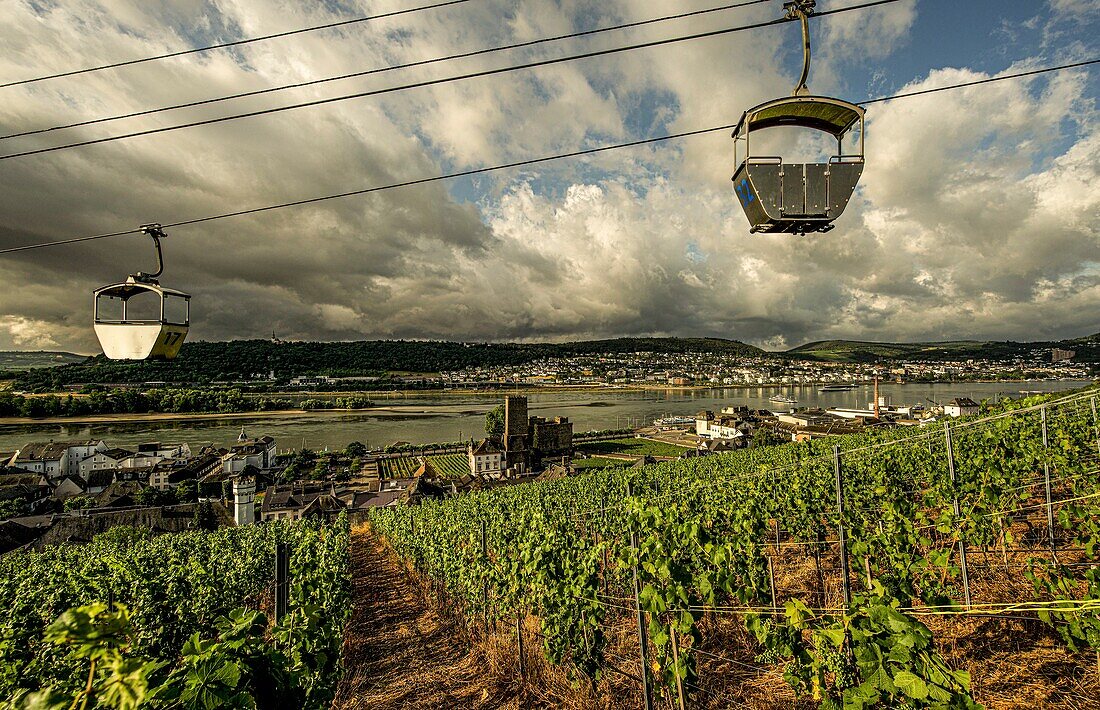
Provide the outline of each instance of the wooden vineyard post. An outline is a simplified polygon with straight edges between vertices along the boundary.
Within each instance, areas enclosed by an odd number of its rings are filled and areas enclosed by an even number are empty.
[[[780,549],[780,528],[778,506],[778,488],[775,482],[775,469],[771,468],[769,471],[773,502],[775,505],[774,517],[775,529],[775,549],[776,555],[779,555]]]
[[[834,445],[833,451],[838,513],[838,531],[843,593],[846,608],[850,608],[851,604],[850,574],[849,569],[844,522],[844,504],[842,471],[839,445]]]
[[[279,542],[276,546],[275,567],[275,587],[274,620],[276,624],[280,623],[285,617],[288,612],[289,598],[289,544]]]
[[[1054,562],[1057,563],[1057,557],[1054,528],[1054,521],[1049,460],[1049,451],[1046,404],[1040,408],[1043,454],[1044,482],[1048,537],[1050,549]]]
[[[1100,416],[1098,416],[1097,401],[1096,395],[1090,398],[1091,411],[1094,429],[1096,433],[1097,452],[1100,457]],[[1098,654],[1098,672],[1100,672],[1100,654]]]
[[[773,560],[773,556],[768,556],[768,569],[770,586],[772,609],[773,617],[778,618],[779,616],[777,601],[777,596]]]
[[[961,516],[961,510],[957,492],[955,488],[957,478],[955,466],[953,442],[950,423],[945,421],[945,442],[950,481],[953,489],[953,509],[956,520]],[[972,609],[969,580],[967,554],[965,542],[960,534],[958,543],[965,604],[968,611]]]
[[[519,668],[521,681],[525,681],[526,675],[526,668],[524,651],[523,630],[523,614],[521,610],[517,615],[516,626],[518,653]]]
[[[604,546],[602,552],[602,592],[606,595],[609,589],[608,580],[608,553],[607,546]],[[602,492],[601,501],[601,543],[603,540],[603,535],[607,529],[607,494],[606,489]]]
[[[640,586],[637,565],[633,566],[633,589],[636,612],[641,664],[641,678],[645,710],[652,710],[653,705],[649,683],[647,633],[644,614],[640,606]],[[631,545],[636,554],[638,550],[638,539],[637,532],[632,529],[630,537]],[[627,484],[627,497],[633,497],[632,484]]]
[[[686,710],[685,698],[682,680],[680,676],[679,659],[678,636],[674,625],[670,626],[671,635],[670,639],[674,665],[677,691],[678,707],[679,710]]]
[[[483,625],[484,631],[487,637],[489,624],[488,619],[488,581],[487,576],[483,583]],[[481,551],[482,557],[486,562],[487,567],[487,540],[486,523],[483,518],[480,523],[481,531]]]
[[[817,535],[817,542],[812,546],[818,585],[818,591],[820,599],[820,606],[825,607],[825,594],[824,577],[821,565],[821,552],[824,547],[825,541],[825,536],[820,530]]]

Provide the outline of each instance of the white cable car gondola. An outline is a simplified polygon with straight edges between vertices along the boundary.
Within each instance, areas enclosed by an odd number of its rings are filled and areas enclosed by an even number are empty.
[[[157,251],[158,269],[153,274],[138,273],[130,275],[125,282],[102,287],[94,292],[94,328],[104,353],[110,360],[172,359],[176,357],[186,337],[189,327],[190,294],[162,287],[157,280],[163,270],[160,239],[166,236],[159,223],[141,226],[142,231],[153,239]]]
[[[783,4],[789,18],[801,20],[804,44],[804,62],[801,76],[792,96],[769,101],[745,111],[733,134],[735,145],[734,160],[737,165],[739,142],[744,141],[744,158],[732,178],[736,193],[750,223],[752,233],[805,233],[829,231],[847,206],[862,173],[864,164],[864,108],[840,99],[809,95],[807,84],[810,60],[808,17],[814,10],[816,0],[796,0]],[[801,127],[829,133],[837,142],[837,153],[825,162],[807,163],[788,163],[778,156],[752,156],[749,135],[756,131],[781,126]],[[844,154],[843,138],[859,124],[858,154]]]

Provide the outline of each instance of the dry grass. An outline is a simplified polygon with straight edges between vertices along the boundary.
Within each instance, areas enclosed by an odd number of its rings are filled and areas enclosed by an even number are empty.
[[[547,662],[542,651],[538,618],[524,618],[525,677],[521,679],[515,623],[487,629],[469,624],[366,527],[354,530],[352,548],[354,608],[345,638],[345,662],[348,672],[340,687],[334,708],[566,708],[570,710],[631,710],[642,707],[637,632],[633,615],[618,610],[605,623],[607,669],[597,681],[572,676]],[[948,663],[971,672],[974,698],[992,710],[1080,710],[1100,708],[1100,685],[1095,657],[1067,653],[1054,631],[1041,622],[998,618],[924,617]],[[782,678],[782,669],[754,661],[758,650],[739,615],[710,615],[700,621],[704,640],[698,656],[699,688],[688,688],[690,708],[807,709],[818,707],[814,701],[796,698]],[[785,546],[776,560],[778,602],[797,596],[816,606],[839,607],[843,600],[835,549],[821,554],[821,571],[807,547]],[[998,550],[985,555],[978,550],[971,555],[973,598],[987,602],[1032,599],[1032,591],[1019,566],[1027,555],[1008,553],[1008,568]],[[675,698],[666,693],[656,706],[674,709]]]

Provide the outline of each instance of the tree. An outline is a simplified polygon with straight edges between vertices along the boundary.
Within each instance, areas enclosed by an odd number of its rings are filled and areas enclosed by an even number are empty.
[[[200,530],[213,530],[217,528],[217,520],[212,506],[209,502],[205,501],[197,504],[194,513],[194,527]]]
[[[505,412],[504,405],[499,405],[488,412],[485,419],[485,431],[488,437],[499,437],[503,435],[505,426],[505,419],[504,421]]]
[[[91,508],[95,506],[95,499],[91,496],[81,495],[66,498],[63,505],[63,510],[67,512],[75,510]]]
[[[345,449],[345,454],[350,458],[360,458],[366,455],[367,451],[367,447],[362,442],[354,441],[349,443]]]
[[[16,498],[10,500],[0,501],[0,520],[21,515],[23,514],[26,506],[26,501],[22,498]]]
[[[145,506],[153,506],[160,505],[162,496],[159,490],[152,486],[146,486],[139,491],[136,496],[137,502]]]
[[[197,501],[198,487],[198,482],[194,480],[184,481],[175,486],[173,490],[175,501],[179,503],[192,503]]]
[[[750,446],[754,448],[758,447],[778,445],[786,443],[790,443],[790,439],[785,437],[775,430],[764,428],[760,428],[755,430],[752,434],[750,442]]]

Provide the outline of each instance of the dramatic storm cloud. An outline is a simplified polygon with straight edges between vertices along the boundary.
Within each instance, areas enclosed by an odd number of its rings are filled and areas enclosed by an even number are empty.
[[[266,337],[333,339],[390,337],[474,340],[553,339],[648,334],[729,336],[777,348],[819,338],[907,339],[1072,337],[1100,331],[1100,153],[1095,73],[1082,69],[873,105],[868,112],[867,167],[860,190],[834,232],[817,237],[753,236],[731,190],[732,144],[726,132],[171,229],[164,283],[193,293],[193,337],[207,339]],[[747,106],[789,93],[801,61],[797,26],[776,27],[0,162],[0,247],[123,230],[151,221],[167,223],[734,122]],[[476,0],[451,7],[100,72],[0,89],[0,133],[12,133],[710,7],[702,2],[531,0],[519,3]],[[992,0],[966,3],[904,2],[815,20],[812,89],[857,101],[1093,58],[1100,5],[1096,0],[1052,0],[1008,9]],[[275,0],[11,0],[0,15],[0,83],[78,68],[414,6],[410,1],[297,3]],[[90,324],[91,289],[152,266],[153,248],[141,237],[130,236],[0,256],[0,347],[98,350]],[[0,141],[1,154],[493,68],[528,60],[762,21],[781,15],[776,2],[499,55],[485,56],[65,131]],[[833,0],[820,10],[857,4]]]

